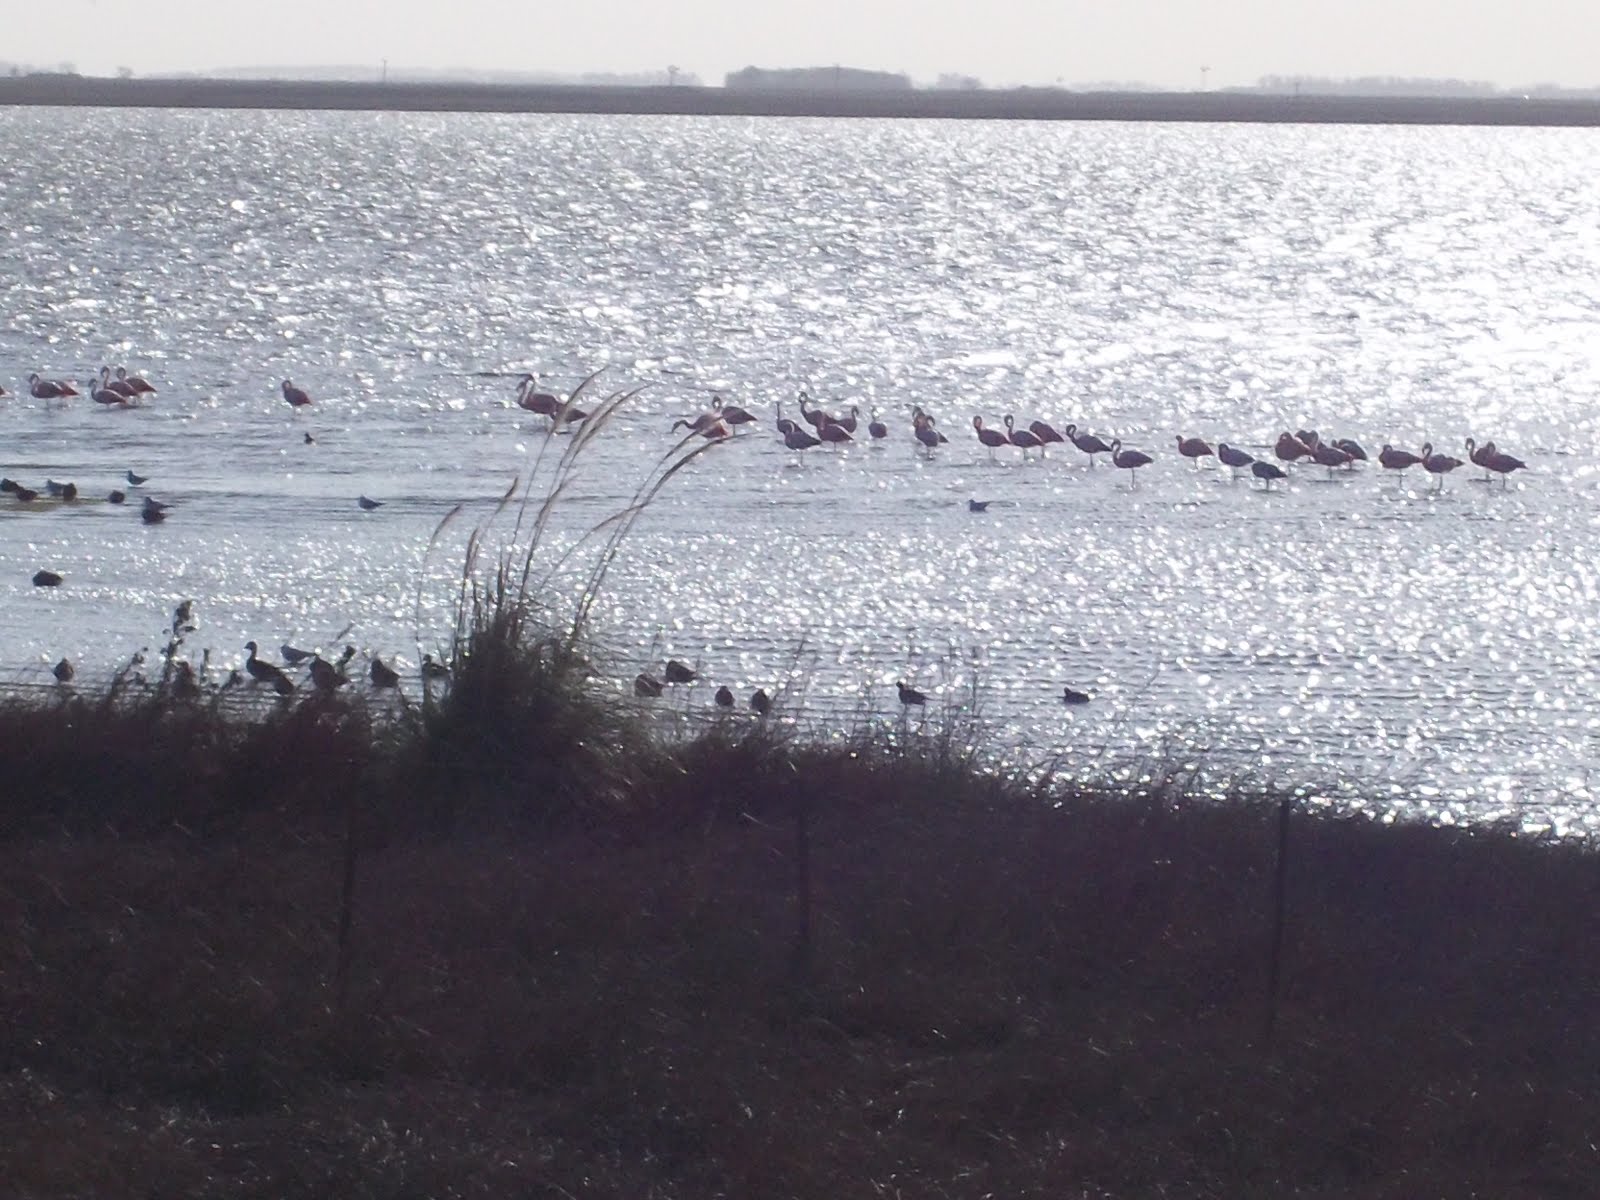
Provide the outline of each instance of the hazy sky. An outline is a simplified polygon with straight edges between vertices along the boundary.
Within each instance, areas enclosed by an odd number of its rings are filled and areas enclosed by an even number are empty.
[[[50,0],[0,0],[0,59],[44,65],[71,62],[82,72],[108,73],[123,65],[138,73],[256,65],[318,65],[388,61],[393,66],[468,66],[559,71],[660,69],[672,62],[712,83],[737,67],[844,64],[902,70],[923,81],[949,70],[977,74],[987,83],[1133,81],[1186,88],[1199,86],[1201,65],[1210,66],[1210,86],[1252,82],[1266,74],[1449,76],[1512,85],[1544,81],[1573,85],[1600,84],[1594,34],[1600,12],[1593,0],[1087,0],[445,0]]]

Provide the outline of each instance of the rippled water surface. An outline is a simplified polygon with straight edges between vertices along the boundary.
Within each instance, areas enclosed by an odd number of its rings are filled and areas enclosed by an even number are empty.
[[[762,425],[696,459],[648,508],[606,582],[599,615],[619,681],[675,655],[740,691],[789,686],[790,707],[837,725],[893,708],[898,677],[933,695],[934,722],[980,678],[984,712],[1009,745],[1090,760],[1194,745],[1261,779],[1350,780],[1367,797],[1401,794],[1446,818],[1587,821],[1600,755],[1596,405],[1600,360],[1600,140],[1586,131],[0,110],[0,384],[6,388],[0,470],[30,485],[72,479],[89,499],[67,507],[0,500],[0,657],[13,681],[40,680],[60,654],[102,672],[156,640],[175,601],[196,598],[203,644],[232,664],[245,640],[333,647],[347,640],[410,665],[445,641],[466,537],[546,444],[539,419],[511,405],[515,375],[533,369],[562,391],[599,367],[606,390],[648,385],[587,451],[546,542],[552,554],[623,504],[714,389],[759,413]],[[1274,495],[1176,457],[1174,434],[1197,434],[1260,450],[1283,428],[1312,427],[1376,447],[1490,438],[1530,464],[1503,489],[1459,469],[1434,496],[1426,478],[1302,468]],[[1038,463],[981,448],[969,422],[1006,415],[1081,425],[1155,455],[1136,482],[1067,448]],[[804,388],[834,409],[878,410],[892,430],[885,444],[791,454],[771,430],[772,405]],[[159,397],[138,411],[49,407],[27,395],[28,372],[79,379],[120,362],[159,385]],[[157,528],[101,500],[132,467],[175,512]],[[951,442],[925,460],[908,432],[913,402],[935,414]],[[288,376],[318,401],[293,415],[277,390]],[[567,604],[583,555],[560,574],[554,600]],[[1096,694],[1083,709],[1059,703],[1066,683]],[[67,577],[56,591],[29,585],[41,565]],[[708,704],[707,686],[673,703]]]

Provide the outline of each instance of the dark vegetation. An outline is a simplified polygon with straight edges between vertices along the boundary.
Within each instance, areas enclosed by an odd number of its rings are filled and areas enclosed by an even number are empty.
[[[557,625],[539,603],[550,577],[531,551],[478,573],[473,538],[448,678],[383,695],[352,687],[241,706],[216,689],[178,694],[188,626],[178,621],[159,671],[0,710],[0,1175],[6,1196],[517,1197],[1589,1197],[1600,1169],[1591,1131],[1600,1123],[1600,865],[1588,847],[1306,810],[1290,797],[1199,798],[1178,766],[1112,787],[985,769],[961,720],[865,726],[846,742],[797,741],[782,715],[725,714],[689,737],[659,737],[647,711],[600,678],[579,616]],[[600,540],[591,597],[618,537],[686,458],[668,458]],[[517,505],[517,536],[534,545],[582,442],[574,437],[546,498]]]

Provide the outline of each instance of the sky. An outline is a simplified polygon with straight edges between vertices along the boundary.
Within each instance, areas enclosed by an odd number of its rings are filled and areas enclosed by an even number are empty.
[[[899,70],[928,83],[945,71],[976,75],[990,86],[1121,81],[1184,89],[1254,83],[1264,75],[1451,77],[1514,86],[1545,81],[1576,87],[1600,85],[1600,60],[1594,57],[1595,0],[1092,0],[566,0],[276,0],[250,4],[200,0],[0,0],[0,60],[47,67],[70,62],[81,72],[107,75],[124,66],[139,74],[254,66],[362,64],[438,68],[455,66],[561,72],[662,70],[671,63],[712,83],[741,66],[844,65]]]

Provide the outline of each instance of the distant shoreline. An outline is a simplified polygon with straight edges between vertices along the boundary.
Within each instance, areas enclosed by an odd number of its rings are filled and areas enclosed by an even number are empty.
[[[947,91],[799,91],[680,87],[517,86],[500,84],[264,81],[196,79],[116,79],[55,75],[0,78],[0,106],[50,106],[434,112],[606,114],[885,118],[1592,127],[1600,124],[1600,100],[1503,97],[1399,97],[1291,96],[1218,92],[1183,93],[1073,92],[1050,89]]]

